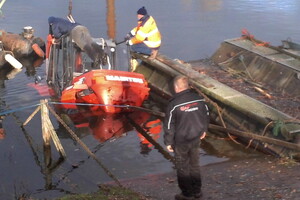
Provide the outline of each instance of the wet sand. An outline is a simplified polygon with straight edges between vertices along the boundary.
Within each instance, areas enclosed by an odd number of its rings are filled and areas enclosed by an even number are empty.
[[[257,200],[282,199],[295,200],[300,198],[300,163],[287,159],[280,159],[265,155],[259,157],[235,160],[233,160],[201,167],[202,173],[203,189],[203,197],[200,199],[209,200],[231,200],[250,199]],[[152,175],[130,180],[126,180],[120,181],[124,186],[143,194],[148,200],[167,200],[174,199],[174,195],[180,192],[177,185],[177,181],[175,171],[169,172],[171,173]]]

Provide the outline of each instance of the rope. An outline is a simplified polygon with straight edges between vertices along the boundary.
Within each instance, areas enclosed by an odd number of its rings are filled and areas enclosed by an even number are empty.
[[[67,16],[68,20],[72,23],[75,23],[75,21],[72,15],[72,0],[69,0],[69,14]]]
[[[69,105],[84,106],[111,106],[115,107],[128,108],[133,107],[135,106],[125,105],[121,105],[105,104],[95,104],[79,103],[69,103],[53,102],[49,102],[49,104],[65,105]]]
[[[254,36],[255,35],[250,34],[250,32],[246,29],[242,29],[242,36],[241,38],[249,39],[252,43],[253,42],[255,46],[263,46],[267,47],[271,44],[269,42],[261,41],[257,41]]]
[[[0,116],[12,113],[19,111],[20,111],[30,108],[42,105],[39,103],[37,104],[27,106],[14,109],[9,110],[2,112],[0,112]]]
[[[48,104],[63,105],[68,105],[85,106],[110,106],[122,108],[132,109],[139,110],[143,111],[148,112],[156,116],[163,117],[164,117],[164,113],[158,111],[154,111],[146,108],[136,106],[128,105],[122,105],[104,104],[95,104],[77,103],[70,103],[52,102],[48,102]],[[12,113],[19,111],[21,111],[30,108],[31,108],[42,105],[39,103],[37,104],[35,104],[18,108],[5,111],[1,112],[0,111],[0,116]]]
[[[221,111],[222,113],[222,108],[219,107],[217,103],[212,100],[200,90],[196,87],[194,86],[193,88],[201,95],[205,98],[205,100],[213,106],[214,106],[217,111],[219,117],[222,125],[224,128],[228,128],[227,127],[224,120],[223,119],[222,115]],[[237,144],[242,144],[240,143],[239,142],[235,140],[234,136],[232,136],[228,131],[227,133],[228,137],[234,142]]]

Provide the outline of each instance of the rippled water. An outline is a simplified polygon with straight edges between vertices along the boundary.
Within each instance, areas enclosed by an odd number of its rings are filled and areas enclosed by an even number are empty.
[[[84,1],[73,1],[72,13],[75,19],[89,28],[93,36],[107,38],[112,37],[117,41],[121,41],[128,31],[136,25],[136,10],[142,6],[146,6],[150,14],[154,16],[163,36],[161,53],[173,58],[178,58],[186,61],[201,59],[211,56],[223,40],[241,36],[241,29],[245,28],[258,39],[267,41],[275,45],[280,45],[281,40],[289,38],[299,43],[300,28],[298,24],[300,16],[300,1],[294,0],[164,0],[142,1],[138,0],[122,1],[110,1],[114,6],[114,12],[108,12],[107,1],[86,0]],[[93,159],[89,158],[79,145],[68,137],[63,137],[61,128],[54,118],[54,125],[56,130],[61,133],[60,138],[69,158],[50,174],[44,171],[43,151],[39,116],[34,117],[25,129],[20,128],[20,124],[33,112],[34,108],[29,108],[12,114],[8,114],[3,123],[6,133],[6,138],[0,141],[0,199],[13,199],[14,195],[30,194],[35,197],[46,198],[55,197],[70,192],[88,192],[96,189],[96,183],[102,183],[111,180]],[[170,171],[173,166],[154,149],[147,155],[140,154],[139,141],[135,131],[129,131],[126,137],[101,145],[88,130],[87,134],[82,134],[81,138],[96,154],[103,163],[119,178],[125,178],[143,175],[150,173],[159,173]],[[65,17],[68,13],[69,0],[61,0],[42,1],[38,0],[8,0],[2,8],[2,16],[0,20],[0,28],[13,33],[20,33],[23,27],[29,25],[35,29],[35,35],[45,39],[48,32],[47,20],[49,16]],[[1,76],[0,101],[0,112],[38,104],[41,99],[47,98],[50,96],[42,96],[30,85],[34,83],[35,75],[45,77],[45,67],[43,63],[40,67],[24,69],[8,78]],[[225,160],[232,154],[231,149],[222,149],[218,141],[219,146],[209,147],[210,143],[203,144],[201,161],[201,165]],[[120,45],[118,52],[120,58],[124,58],[125,46]],[[119,61],[120,66],[126,65],[126,61]],[[53,159],[58,157],[53,149]],[[44,78],[41,83],[45,85]],[[163,145],[161,137],[159,141]]]

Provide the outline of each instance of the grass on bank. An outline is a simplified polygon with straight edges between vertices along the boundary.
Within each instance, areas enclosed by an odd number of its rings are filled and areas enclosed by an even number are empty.
[[[68,195],[63,197],[56,200],[96,200],[94,199],[101,200],[147,200],[147,198],[140,194],[133,191],[129,189],[115,186],[101,185],[100,184],[100,188],[98,192],[86,194]]]

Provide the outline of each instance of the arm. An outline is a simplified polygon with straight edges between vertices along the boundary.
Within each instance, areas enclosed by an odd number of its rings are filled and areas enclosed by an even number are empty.
[[[167,147],[168,151],[173,152],[173,150],[172,145],[174,144],[175,130],[175,118],[174,113],[171,113],[171,110],[172,106],[170,105],[167,107],[166,114],[164,122],[164,142]]]
[[[63,34],[62,34],[58,25],[57,24],[53,24],[52,27],[52,32],[53,36],[55,39],[59,39]]]

